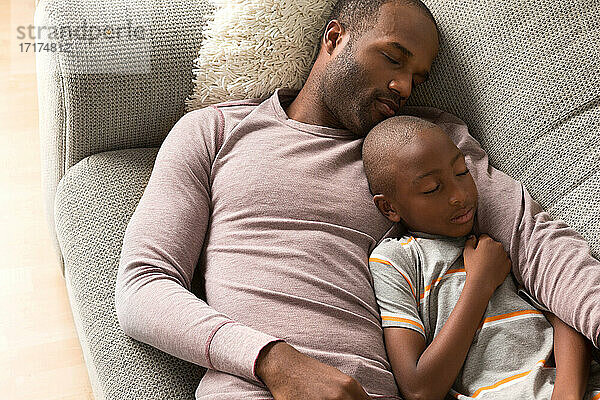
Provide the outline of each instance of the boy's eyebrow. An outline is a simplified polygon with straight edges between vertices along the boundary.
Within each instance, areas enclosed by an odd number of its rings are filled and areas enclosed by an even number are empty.
[[[418,181],[427,176],[433,175],[435,172],[439,172],[441,170],[439,169],[435,169],[428,172],[418,176],[418,177],[413,180],[413,184],[417,184]],[[453,165],[463,154],[459,151],[453,158],[451,161],[451,165]]]

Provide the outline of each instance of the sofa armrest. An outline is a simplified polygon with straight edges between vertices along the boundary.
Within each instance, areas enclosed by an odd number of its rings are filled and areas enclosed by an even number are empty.
[[[173,125],[185,112],[184,101],[193,89],[192,76],[193,60],[201,46],[203,29],[214,8],[207,0],[132,2],[124,0],[105,0],[101,2],[70,0],[41,0],[36,8],[32,41],[50,43],[48,50],[36,52],[42,165],[42,183],[45,196],[45,210],[54,243],[62,263],[54,226],[54,199],[58,183],[67,170],[85,157],[106,151],[143,147],[159,147]]]

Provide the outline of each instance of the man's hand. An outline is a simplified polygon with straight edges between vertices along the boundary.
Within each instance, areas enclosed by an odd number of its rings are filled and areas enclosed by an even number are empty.
[[[369,397],[359,383],[354,379],[331,366],[322,363],[301,353],[285,342],[275,342],[265,346],[260,353],[257,362],[256,373],[269,389],[275,400],[369,400]]]
[[[467,279],[480,287],[488,289],[490,295],[494,292],[496,288],[502,284],[511,270],[511,262],[501,243],[497,242],[487,235],[484,234],[479,237],[479,241],[475,236],[470,237],[465,244],[463,255]]]

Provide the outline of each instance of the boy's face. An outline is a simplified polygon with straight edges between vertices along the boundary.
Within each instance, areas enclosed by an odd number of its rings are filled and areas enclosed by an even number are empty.
[[[464,156],[447,135],[438,128],[420,132],[394,156],[395,178],[395,193],[391,196],[381,196],[388,202],[389,210],[375,199],[377,205],[390,220],[403,223],[409,230],[454,237],[464,236],[471,232],[477,207],[478,195],[474,181],[465,164]]]

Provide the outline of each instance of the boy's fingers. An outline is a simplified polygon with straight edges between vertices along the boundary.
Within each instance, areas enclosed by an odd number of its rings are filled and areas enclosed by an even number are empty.
[[[470,235],[465,243],[465,247],[469,247],[470,248],[475,249],[475,248],[477,244],[477,237],[474,235]]]

